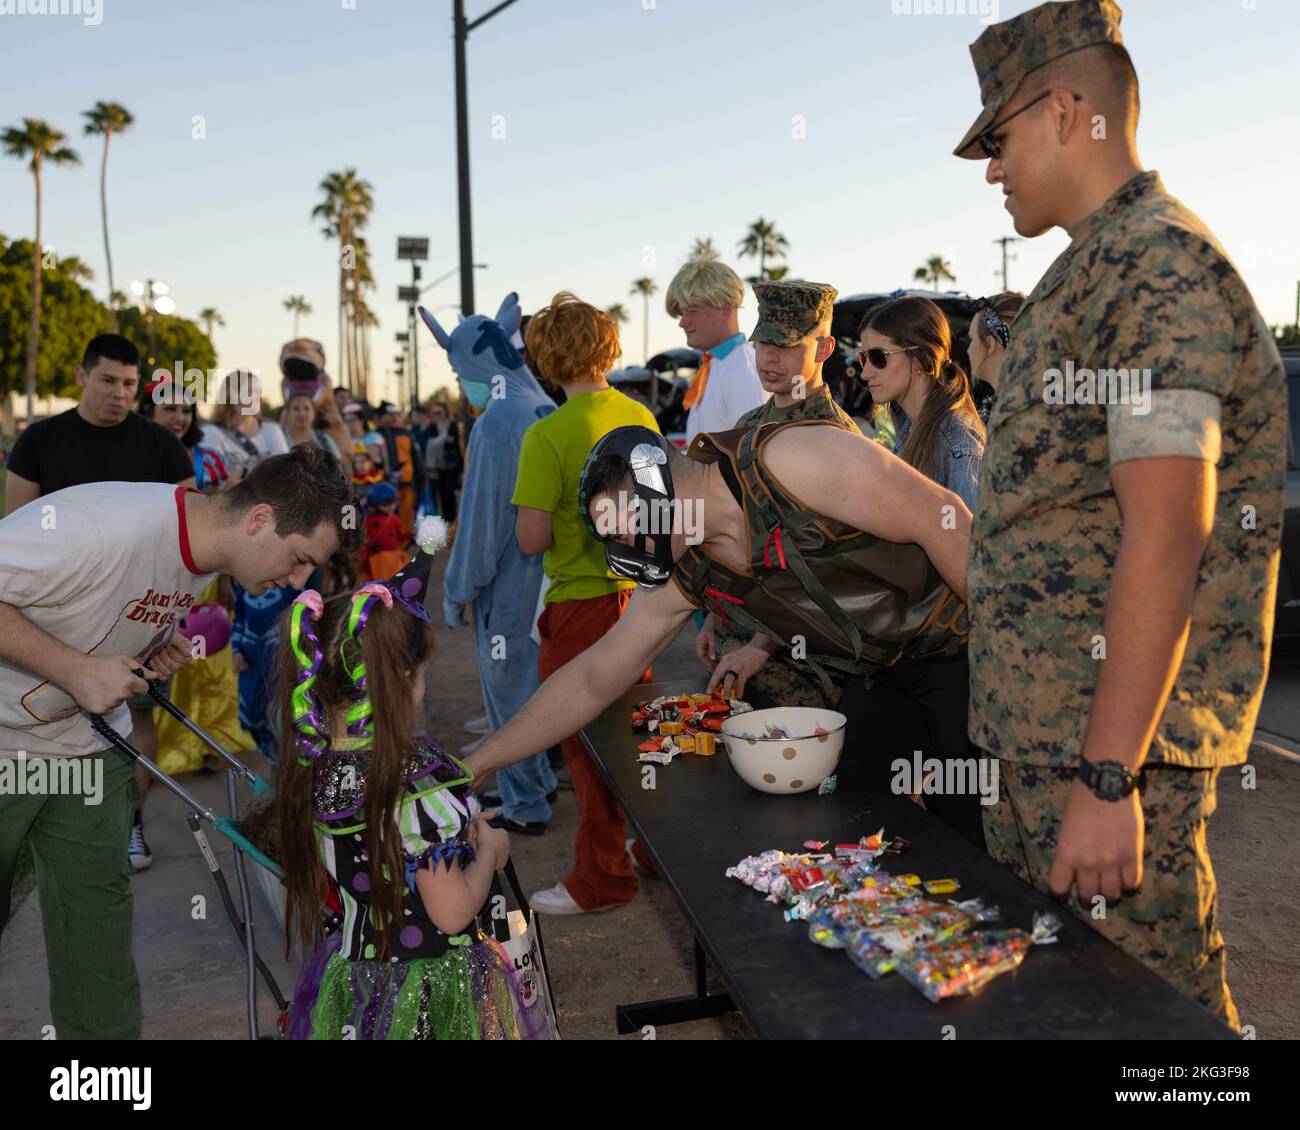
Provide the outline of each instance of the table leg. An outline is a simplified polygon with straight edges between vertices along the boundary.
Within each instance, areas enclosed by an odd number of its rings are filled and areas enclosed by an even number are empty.
[[[737,1009],[729,993],[708,993],[706,958],[699,941],[694,939],[695,959],[696,991],[694,995],[627,1005],[617,1005],[615,1011],[617,1031],[621,1034],[642,1032],[647,1028],[717,1017]]]

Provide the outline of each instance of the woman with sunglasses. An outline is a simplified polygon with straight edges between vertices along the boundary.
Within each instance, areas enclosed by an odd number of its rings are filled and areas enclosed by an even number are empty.
[[[979,298],[969,329],[968,353],[979,416],[986,426],[996,397],[1002,363],[1010,340],[1010,323],[1024,303],[1024,295],[1018,292],[1003,292],[991,298]]]
[[[877,406],[891,405],[899,428],[893,452],[914,468],[957,495],[974,511],[985,434],[965,374],[951,356],[951,330],[942,309],[923,297],[904,295],[878,306],[864,318],[859,331],[858,361]],[[948,765],[977,764],[980,753],[966,738],[970,675],[965,647],[953,657],[921,663],[900,664],[882,671],[840,711],[863,720],[870,729],[873,775],[883,786],[893,787],[894,766],[900,761],[910,765],[917,750]],[[954,775],[954,792],[930,792],[937,782],[927,781],[923,797],[926,808],[978,846],[985,846],[980,793],[958,785]],[[910,789],[922,793],[921,782],[912,782]]]
[[[894,450],[904,461],[957,495],[974,511],[985,430],[973,400],[966,375],[952,358],[952,335],[946,316],[935,304],[920,296],[904,295],[876,307],[865,316],[859,330],[860,348],[857,353],[863,376],[877,405],[892,405],[899,427]]]

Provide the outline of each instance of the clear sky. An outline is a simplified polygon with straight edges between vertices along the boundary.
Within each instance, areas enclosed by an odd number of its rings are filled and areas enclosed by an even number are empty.
[[[902,14],[894,9],[945,6],[940,0],[519,0],[470,35],[469,66],[475,248],[478,307],[489,314],[512,288],[530,311],[564,288],[602,306],[622,300],[634,318],[623,330],[626,363],[641,361],[641,299],[628,297],[632,279],[649,274],[661,288],[651,300],[651,351],[685,343],[661,304],[665,287],[696,237],[709,236],[743,275],[758,272],[734,253],[747,225],[761,214],[788,236],[791,276],[833,283],[844,294],[906,286],[925,257],[942,252],[955,268],[956,288],[976,295],[998,289],[998,237],[1013,233],[998,190],[983,183],[984,164],[950,156],[980,107],[969,50],[991,0],[947,0],[953,14]],[[368,232],[378,286],[370,300],[381,321],[371,352],[386,375],[406,316],[395,292],[410,270],[394,258],[398,234],[431,237],[426,281],[457,265],[452,0],[102,0],[102,21],[89,27],[79,15],[0,15],[0,127],[40,116],[68,134],[84,165],[46,173],[44,241],[91,264],[96,294],[106,296],[98,195],[100,139],[81,136],[81,112],[100,100],[124,103],[137,122],[109,151],[109,213],[117,287],[150,275],[167,281],[184,316],[215,305],[228,323],[214,334],[220,365],[273,371],[292,324],[281,302],[299,292],[316,308],[301,330],[324,341],[331,371],[337,372],[336,251],[309,216],[323,175],[351,164],[373,185],[376,207]],[[1300,79],[1295,68],[1300,21],[1298,0],[1128,0],[1121,27],[1142,81],[1141,157],[1213,230],[1236,261],[1270,324],[1293,320],[1300,269]],[[33,185],[23,162],[0,157],[0,233],[31,237]],[[1067,241],[1060,231],[1015,246],[1009,281],[1026,292]],[[451,378],[441,351],[421,328],[422,391]],[[426,296],[431,308],[460,298],[454,277]],[[998,0],[1001,20],[1032,7],[1026,0]],[[496,0],[467,0],[471,20]],[[205,118],[206,139],[192,138],[194,115]],[[743,330],[754,324],[752,298],[740,315]]]

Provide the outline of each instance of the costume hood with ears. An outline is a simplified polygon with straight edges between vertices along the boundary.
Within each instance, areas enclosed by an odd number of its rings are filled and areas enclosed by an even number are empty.
[[[419,314],[439,345],[443,347],[471,405],[482,410],[497,402],[524,396],[533,398],[546,396],[527,367],[512,340],[517,336],[522,314],[516,291],[506,296],[494,318],[477,314],[461,319],[450,334],[442,328],[434,316],[423,307],[419,307]]]

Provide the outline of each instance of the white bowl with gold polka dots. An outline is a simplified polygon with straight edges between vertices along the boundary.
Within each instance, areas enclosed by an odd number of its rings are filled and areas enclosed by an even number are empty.
[[[834,773],[842,752],[847,718],[842,713],[824,709],[795,707],[780,707],[746,712],[731,716],[723,722],[721,730],[731,765],[744,781],[759,791],[776,794],[795,794],[817,789],[824,779]],[[762,737],[769,725],[780,727],[789,737]]]

